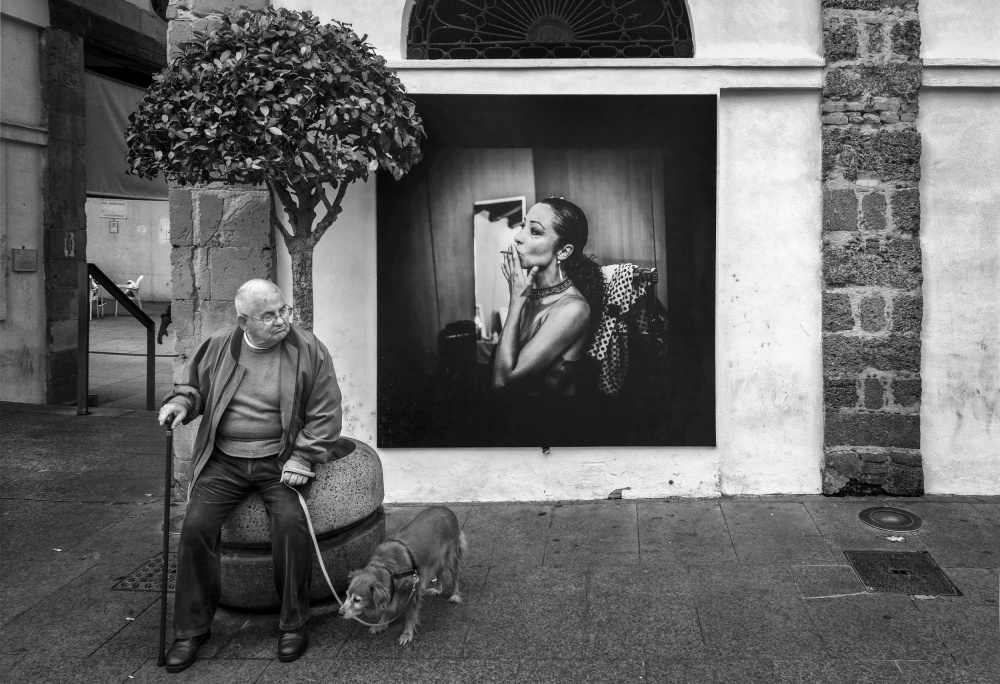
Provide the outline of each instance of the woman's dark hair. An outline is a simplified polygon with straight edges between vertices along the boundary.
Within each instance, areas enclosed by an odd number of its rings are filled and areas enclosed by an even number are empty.
[[[552,227],[560,238],[560,246],[567,244],[573,245],[574,249],[570,257],[563,261],[567,275],[586,298],[591,310],[589,334],[593,334],[603,315],[604,303],[604,277],[595,257],[582,253],[589,236],[589,224],[583,211],[576,205],[560,197],[549,197],[538,202],[546,205],[552,210],[555,220]]]

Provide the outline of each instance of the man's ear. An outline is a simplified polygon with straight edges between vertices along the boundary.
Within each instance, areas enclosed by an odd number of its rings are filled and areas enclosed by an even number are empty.
[[[244,314],[238,314],[237,319],[238,326],[243,330],[246,331],[246,323],[247,319]]]

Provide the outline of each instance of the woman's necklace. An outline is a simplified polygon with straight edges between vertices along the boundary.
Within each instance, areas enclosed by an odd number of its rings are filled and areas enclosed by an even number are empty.
[[[528,296],[530,300],[535,301],[547,296],[561,293],[569,289],[572,285],[572,281],[568,278],[555,285],[547,288],[537,289],[533,289]]]

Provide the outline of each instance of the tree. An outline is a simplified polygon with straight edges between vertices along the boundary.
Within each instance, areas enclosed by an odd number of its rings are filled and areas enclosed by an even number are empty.
[[[254,11],[235,11],[224,16],[220,26],[179,46],[180,54],[155,78],[130,119],[127,137],[130,172],[148,179],[161,173],[179,186],[213,182],[266,185],[270,192],[272,227],[282,235],[292,259],[293,295],[299,324],[311,330],[313,318],[312,260],[314,247],[339,214],[347,186],[381,169],[398,179],[420,160],[419,140],[424,134],[421,120],[400,81],[366,41],[340,21],[322,25],[311,13],[270,8]],[[278,203],[286,216],[290,230],[279,220]]]

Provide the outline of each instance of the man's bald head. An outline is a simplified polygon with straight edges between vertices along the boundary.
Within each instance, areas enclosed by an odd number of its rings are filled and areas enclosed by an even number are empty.
[[[272,297],[275,293],[279,296],[283,297],[279,288],[273,283],[265,279],[252,279],[241,285],[235,296],[235,307],[238,315],[260,315],[256,313],[259,303]]]

